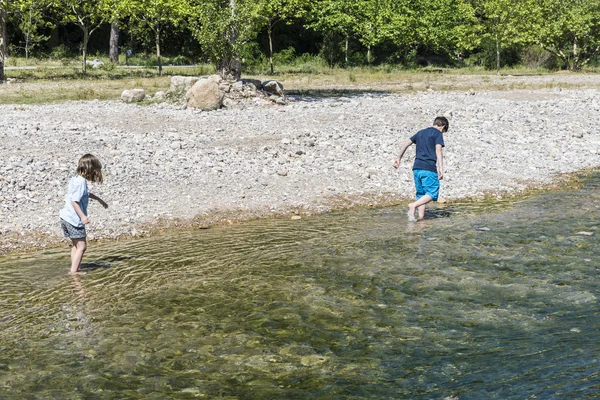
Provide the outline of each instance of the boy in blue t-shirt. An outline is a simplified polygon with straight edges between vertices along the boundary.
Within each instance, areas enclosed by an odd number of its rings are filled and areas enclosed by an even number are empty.
[[[425,205],[431,201],[437,201],[438,197],[440,184],[439,181],[443,179],[443,154],[442,149],[444,146],[443,133],[448,131],[449,124],[447,118],[443,117],[437,117],[434,121],[432,127],[421,130],[404,143],[400,151],[398,159],[394,161],[394,168],[398,168],[401,160],[407,148],[414,143],[416,146],[416,155],[413,167],[413,172],[416,191],[416,201],[408,205],[408,215],[409,221],[416,221],[415,216],[415,210],[418,210],[418,220],[423,220],[425,211]]]

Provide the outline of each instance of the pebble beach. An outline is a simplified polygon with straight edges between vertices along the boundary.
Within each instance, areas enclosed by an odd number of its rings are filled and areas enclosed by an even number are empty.
[[[151,234],[154,230],[183,226],[207,226],[260,217],[287,216],[303,217],[340,208],[406,203],[415,196],[412,175],[413,145],[407,152],[398,171],[392,165],[403,142],[420,129],[430,126],[435,116],[444,115],[450,119],[450,131],[444,135],[445,174],[440,193],[445,202],[519,193],[529,188],[550,185],[566,174],[600,166],[600,131],[597,122],[600,111],[600,94],[596,88],[569,88],[552,87],[535,89],[438,91],[430,89],[411,93],[367,93],[329,97],[294,96],[289,104],[250,107],[203,112],[168,104],[125,104],[119,101],[84,101],[45,105],[0,105],[0,252],[4,253],[64,244],[58,222],[69,177],[73,175],[79,158],[87,152],[96,155],[104,165],[104,184],[90,184],[90,190],[110,204],[107,210],[91,200],[89,210],[92,223],[87,227],[90,240]]]

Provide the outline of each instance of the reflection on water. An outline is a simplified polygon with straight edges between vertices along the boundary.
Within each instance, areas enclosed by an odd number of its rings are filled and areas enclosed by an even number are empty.
[[[0,259],[0,398],[199,398],[442,398],[454,395],[460,399],[591,398],[600,394],[598,291],[600,198],[600,175],[595,174],[581,190],[548,193],[515,201],[481,204],[458,204],[432,210],[424,223],[408,224],[404,207],[339,213],[301,219],[256,221],[238,226],[171,234],[125,242],[89,246],[85,276],[68,276],[69,255],[66,249]]]

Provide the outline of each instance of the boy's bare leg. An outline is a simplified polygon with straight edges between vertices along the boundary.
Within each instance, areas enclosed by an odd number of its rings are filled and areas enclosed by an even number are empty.
[[[86,238],[81,239],[72,239],[73,245],[71,252],[71,266],[70,273],[73,274],[78,272],[84,254],[87,248]]]
[[[418,217],[417,220],[423,220],[424,218],[425,211],[426,207],[427,206],[423,205],[418,207],[417,208]]]
[[[409,220],[413,221],[416,220],[414,216],[416,208],[418,209],[419,219],[424,219],[425,205],[426,204],[433,200],[429,195],[425,195],[416,201],[408,204],[408,214]]]

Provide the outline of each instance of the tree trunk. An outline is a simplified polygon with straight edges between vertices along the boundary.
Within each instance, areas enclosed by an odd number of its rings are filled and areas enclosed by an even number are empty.
[[[573,57],[572,70],[574,71],[578,70],[579,64],[579,52],[577,44],[577,36],[575,36],[573,42]]]
[[[82,70],[84,74],[87,72],[87,48],[89,40],[89,32],[87,27],[81,27],[83,31],[83,35],[82,54],[83,61],[82,64]]]
[[[496,38],[496,60],[497,74],[500,75],[500,42],[498,38]]]
[[[111,24],[110,36],[109,45],[109,58],[112,63],[118,63],[118,55],[119,51],[118,47],[120,35],[120,30],[117,24],[117,21],[113,21]]]
[[[160,26],[158,25],[155,30],[156,53],[157,57],[158,67],[159,76],[162,75],[162,65],[160,49]]]
[[[348,35],[346,35],[345,40],[345,63],[346,67],[348,65],[348,61],[349,45],[349,39]]]
[[[238,81],[241,77],[241,62],[236,58],[235,51],[235,44],[237,40],[238,31],[237,27],[237,23],[235,19],[236,9],[236,0],[229,0],[229,5],[231,9],[231,13],[232,21],[227,39],[230,46],[230,51],[229,55],[225,54],[223,55],[224,59],[220,61],[218,66],[222,79],[227,80],[231,80]]]
[[[232,45],[236,43],[238,34],[237,23],[235,20],[236,8],[236,0],[229,0],[229,5],[231,9],[231,14],[233,23],[232,24],[230,34],[229,41]]]
[[[272,26],[270,22],[269,23],[268,31],[269,49],[269,54],[270,72],[272,76],[274,73],[273,58],[273,54],[272,35]]]
[[[371,62],[371,47],[369,44],[367,47],[367,63],[370,64]]]
[[[25,33],[25,50],[26,60],[28,60],[29,56],[30,34],[32,23],[32,5],[29,10],[29,19],[28,23],[27,30]]]
[[[5,62],[7,54],[6,52],[7,46],[7,32],[6,28],[7,22],[7,3],[3,1],[0,5],[0,84],[4,83],[5,79]]]
[[[232,58],[233,59],[224,60],[220,62],[219,67],[220,74],[222,79],[232,81],[236,81],[240,80],[241,76],[241,64],[239,60]]]

